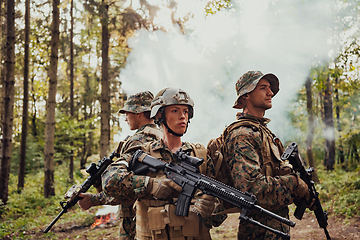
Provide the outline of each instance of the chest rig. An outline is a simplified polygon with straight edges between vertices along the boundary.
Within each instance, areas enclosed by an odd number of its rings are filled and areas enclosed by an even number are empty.
[[[167,239],[176,240],[206,240],[211,239],[208,229],[204,230],[205,226],[201,226],[199,217],[190,211],[188,217],[179,216],[175,215],[175,206],[176,198],[172,201],[168,201],[152,199],[138,199],[136,202],[136,235],[135,239],[142,240],[169,240]],[[191,156],[202,158],[206,161],[199,167],[200,172],[204,174],[206,173],[207,165],[206,158],[207,160],[207,151],[203,145],[199,144],[190,144],[192,148]],[[147,143],[141,149],[157,159],[163,160],[163,156],[161,155],[160,150],[153,150],[151,147],[151,143]],[[153,177],[165,174],[161,171],[157,173],[149,173],[148,176]]]

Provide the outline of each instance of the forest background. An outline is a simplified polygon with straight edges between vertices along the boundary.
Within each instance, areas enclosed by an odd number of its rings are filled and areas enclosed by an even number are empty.
[[[1,141],[0,192],[0,236],[19,236],[23,230],[44,228],[60,209],[57,203],[72,183],[80,184],[88,177],[82,170],[89,164],[109,155],[123,138],[131,133],[119,112],[128,95],[150,89],[154,94],[166,87],[178,87],[188,91],[195,102],[195,114],[184,140],[206,144],[211,139],[220,135],[224,126],[232,122],[236,113],[231,107],[236,97],[234,86],[237,79],[249,69],[275,73],[280,78],[280,90],[266,116],[273,120],[268,126],[282,139],[284,146],[293,141],[298,142],[304,160],[316,169],[315,178],[321,199],[329,212],[335,216],[352,218],[357,217],[360,198],[359,154],[357,147],[360,142],[358,113],[360,109],[359,98],[359,32],[360,0],[319,0],[313,1],[257,0],[253,1],[229,0],[167,1],[163,0],[101,1],[92,0],[82,1],[22,1],[0,0],[1,49],[0,88]]]

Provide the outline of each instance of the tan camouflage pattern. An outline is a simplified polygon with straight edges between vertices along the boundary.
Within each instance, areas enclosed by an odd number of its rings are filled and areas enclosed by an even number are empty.
[[[143,198],[148,199],[155,199],[147,193],[147,176],[134,175],[134,173],[127,170],[127,165],[130,161],[133,153],[138,149],[142,148],[146,152],[145,145],[142,145],[142,147],[138,146],[132,149],[121,156],[119,160],[110,165],[102,175],[102,186],[107,197],[113,198],[115,202],[124,203],[133,202],[134,200]],[[172,153],[170,149],[165,146],[162,140],[158,140],[151,143],[150,148],[152,152],[160,152],[163,161],[168,162],[174,162],[179,164],[180,160]],[[216,215],[207,219],[200,218],[207,227],[216,226],[220,225],[226,218],[226,215]],[[214,166],[211,159],[208,156],[207,161],[206,175],[211,177],[214,176]],[[182,146],[182,150],[186,152],[192,152],[193,150],[190,144],[185,141]],[[219,212],[222,210],[220,207]]]
[[[277,77],[274,74],[270,73],[264,75],[261,71],[248,71],[240,77],[237,81],[235,85],[236,92],[238,97],[237,98],[232,108],[241,109],[244,107],[240,100],[238,101],[240,97],[244,95],[245,94],[249,93],[255,89],[259,81],[263,78],[267,79],[271,85],[271,89],[273,93],[273,97],[276,95],[279,90],[279,81]]]
[[[278,176],[266,176],[262,174],[262,162],[264,162],[261,148],[263,139],[260,131],[250,126],[240,126],[229,133],[225,138],[225,143],[227,147],[226,156],[228,160],[231,173],[236,188],[244,192],[248,191],[257,197],[257,204],[277,214],[288,218],[288,205],[292,203],[292,195],[297,187],[297,182],[296,177],[292,175]],[[248,223],[241,221],[239,226],[238,235],[238,239],[280,239],[277,235]],[[290,230],[288,226],[270,218],[257,213],[253,213],[248,216],[262,223],[275,229],[288,233]],[[237,119],[255,119],[265,127],[270,120],[265,118],[257,118],[247,114],[242,113],[237,115]],[[271,156],[274,157],[273,153]]]
[[[153,94],[149,91],[143,91],[145,92],[140,92],[133,95],[130,95],[125,103],[123,108],[119,110],[119,114],[120,113],[124,114],[125,112],[140,113],[148,111],[151,111],[151,102],[154,98]]]
[[[134,239],[135,235],[135,212],[133,208],[134,201],[122,204],[115,199],[111,197],[107,197],[103,192],[91,195],[91,200],[94,205],[119,205],[118,214],[120,221],[119,235],[119,239],[124,240],[130,240]],[[141,127],[137,130],[133,136],[129,137],[122,149],[123,152],[127,152],[130,149],[141,145],[145,143],[155,141],[156,137],[152,135],[145,134],[143,130],[146,128],[152,128],[158,130],[157,126],[154,124],[148,124]]]

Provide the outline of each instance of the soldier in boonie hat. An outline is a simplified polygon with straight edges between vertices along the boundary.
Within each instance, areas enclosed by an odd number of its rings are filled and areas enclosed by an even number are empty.
[[[277,77],[273,74],[272,73],[268,73],[264,75],[261,71],[248,71],[239,78],[236,83],[235,86],[236,91],[238,96],[232,108],[241,109],[244,107],[244,104],[241,97],[246,94],[249,93],[255,89],[259,81],[264,78],[269,81],[271,89],[273,93],[273,97],[276,95],[279,90],[279,81]]]
[[[143,91],[145,92],[140,92],[133,95],[130,95],[125,103],[123,108],[118,111],[123,114],[127,112],[136,113],[140,113],[144,112],[151,111],[151,102],[154,98],[153,94],[149,91]]]

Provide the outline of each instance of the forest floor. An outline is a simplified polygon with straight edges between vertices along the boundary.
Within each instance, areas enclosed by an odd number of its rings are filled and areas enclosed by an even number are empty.
[[[48,234],[42,234],[42,229],[38,229],[38,231],[23,232],[22,234],[5,236],[4,240],[17,239],[75,239],[88,240],[93,239],[106,240],[117,239],[118,231],[118,224],[116,221],[110,224],[106,224],[93,228],[90,225],[84,226],[79,223],[82,221],[77,221],[69,222],[64,221],[56,223]],[[346,218],[334,217],[330,215],[328,221],[328,230],[332,240],[345,239],[360,239],[360,217]],[[306,211],[303,218],[301,221],[296,219],[292,216],[290,219],[296,223],[296,227],[291,229],[291,239],[295,240],[322,239],[326,239],[323,229],[319,228],[319,227],[314,214]],[[214,228],[211,231],[212,238],[215,240],[226,239],[236,239],[236,235],[238,223],[238,214],[230,214],[225,222],[220,227]],[[95,215],[95,210],[88,212]]]

